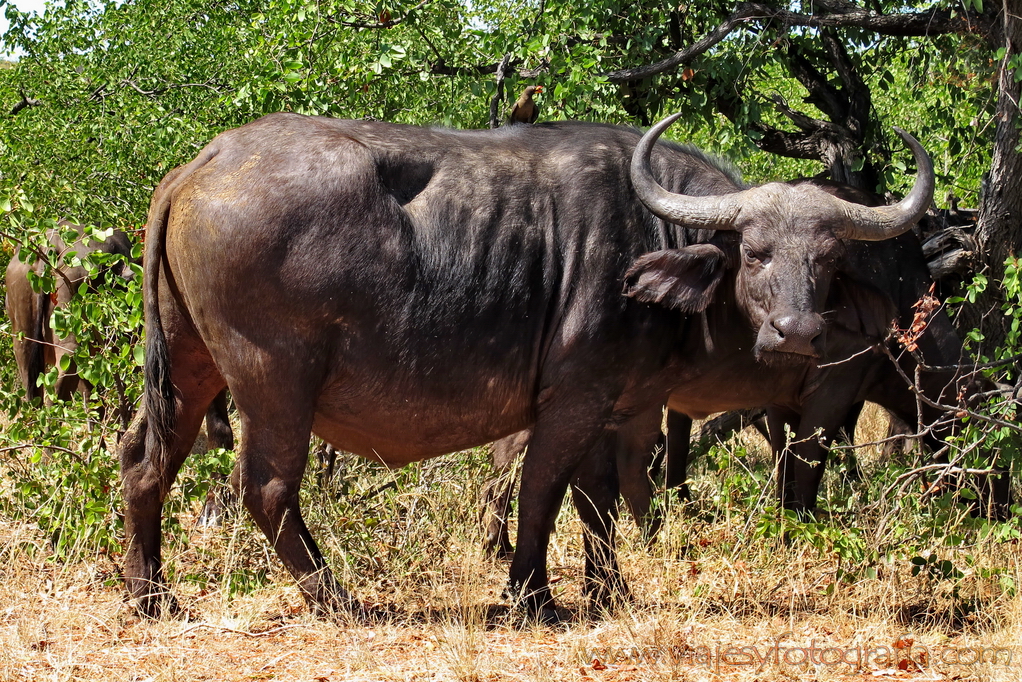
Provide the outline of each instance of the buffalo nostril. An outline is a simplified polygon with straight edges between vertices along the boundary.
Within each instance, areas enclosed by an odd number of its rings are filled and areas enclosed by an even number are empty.
[[[810,314],[801,315],[783,315],[770,319],[769,326],[773,332],[775,349],[784,351],[810,355],[818,355],[824,329],[822,318],[818,315]]]
[[[776,331],[780,339],[782,339],[792,334],[797,323],[793,317],[788,316],[772,319],[771,321],[771,325]]]

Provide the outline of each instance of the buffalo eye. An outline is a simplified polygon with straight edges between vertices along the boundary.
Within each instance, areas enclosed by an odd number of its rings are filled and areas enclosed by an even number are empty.
[[[829,251],[820,254],[815,258],[815,262],[818,267],[825,268],[830,268],[835,266],[839,258],[839,254],[833,251]]]
[[[763,264],[767,264],[770,262],[770,258],[769,254],[760,253],[745,244],[743,244],[741,249],[744,261],[749,265]]]

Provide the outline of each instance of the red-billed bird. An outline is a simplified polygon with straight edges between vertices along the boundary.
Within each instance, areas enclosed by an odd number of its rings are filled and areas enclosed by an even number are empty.
[[[532,124],[537,120],[539,111],[538,105],[532,98],[534,94],[543,92],[543,87],[531,85],[526,87],[524,91],[514,104],[511,109],[507,119],[507,125],[524,124]]]

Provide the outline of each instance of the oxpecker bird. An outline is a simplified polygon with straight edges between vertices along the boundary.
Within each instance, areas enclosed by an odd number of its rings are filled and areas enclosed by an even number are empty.
[[[507,121],[507,125],[524,124],[526,123],[531,124],[537,120],[539,111],[538,106],[532,98],[534,94],[543,92],[543,87],[531,85],[526,87],[524,91],[511,108]]]

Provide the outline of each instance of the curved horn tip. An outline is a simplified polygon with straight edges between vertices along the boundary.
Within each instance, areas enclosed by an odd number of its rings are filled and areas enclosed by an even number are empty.
[[[679,119],[684,113],[679,111],[666,117],[663,120],[664,123],[670,124]]]
[[[898,126],[892,126],[894,131],[900,136],[902,140],[906,142],[908,145],[912,146],[913,143],[920,144],[915,137]]]
[[[666,117],[656,124],[651,130],[656,130],[661,132],[678,120],[683,114],[683,112],[677,112]]]
[[[654,141],[659,138],[663,132],[683,115],[683,112],[679,112],[668,116],[658,122],[653,126],[647,130],[643,137],[643,141]]]

